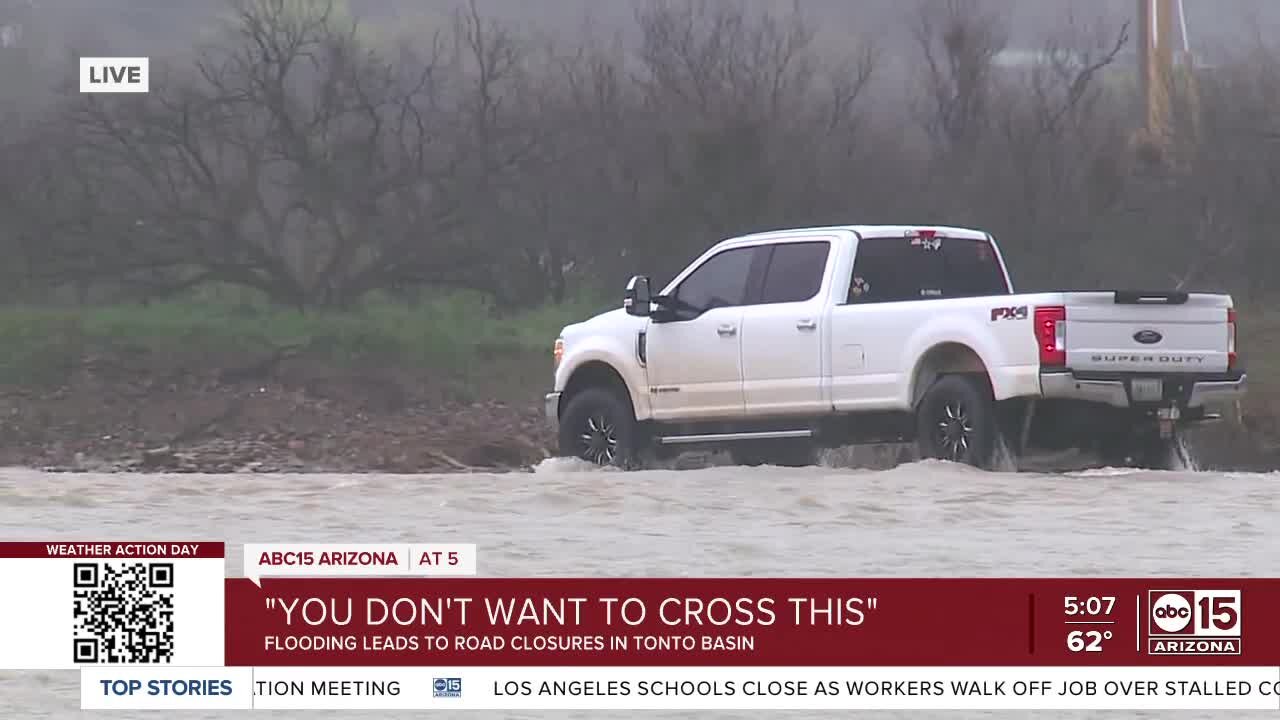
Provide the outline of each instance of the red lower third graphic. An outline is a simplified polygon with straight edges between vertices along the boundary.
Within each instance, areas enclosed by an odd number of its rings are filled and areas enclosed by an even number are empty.
[[[1280,603],[1280,579],[916,579],[630,578],[588,579],[267,578],[258,586],[243,578],[226,581],[226,664],[244,666],[689,666],[965,666],[1280,665],[1280,621],[1265,609]]]

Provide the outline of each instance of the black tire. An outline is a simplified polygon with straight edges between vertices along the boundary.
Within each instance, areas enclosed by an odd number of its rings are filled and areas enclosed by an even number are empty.
[[[561,456],[583,459],[601,466],[615,466],[629,469],[636,466],[638,427],[629,401],[612,389],[595,387],[582,390],[571,397],[560,417],[558,436],[558,445]]]
[[[940,378],[927,390],[916,411],[918,450],[922,458],[951,460],[986,469],[991,467],[996,441],[997,427],[992,397],[985,386],[965,376],[951,375]]]
[[[729,448],[729,453],[734,464],[744,466],[754,466],[769,465],[781,467],[805,467],[817,464],[817,448],[812,442],[801,440],[766,441],[736,443]]]

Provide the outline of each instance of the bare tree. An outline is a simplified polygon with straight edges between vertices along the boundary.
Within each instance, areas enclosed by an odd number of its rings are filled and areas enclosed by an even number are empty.
[[[1010,55],[998,5],[972,0],[917,3],[911,22],[915,47],[877,49],[873,25],[827,45],[797,7],[732,0],[649,0],[636,11],[633,43],[591,27],[556,43],[488,15],[472,0],[436,25],[409,28],[404,43],[375,47],[361,28],[324,4],[291,0],[237,0],[225,28],[193,62],[154,62],[150,96],[79,96],[0,122],[0,286],[11,300],[69,286],[86,301],[96,288],[122,288],[132,297],[158,297],[206,282],[234,283],[298,307],[345,306],[372,292],[444,286],[479,290],[508,308],[572,297],[582,289],[613,288],[631,271],[668,276],[709,244],[729,234],[780,226],[853,222],[939,222],[984,226],[999,235],[1022,286],[1166,283],[1189,288],[1211,282],[1258,299],[1273,293],[1280,180],[1280,77],[1274,48],[1263,43],[1199,75],[1201,103],[1184,105],[1198,132],[1183,135],[1185,164],[1152,176],[1132,162],[1133,70],[1118,61],[1129,37],[1127,27],[1079,22],[1069,14],[1032,54]],[[907,102],[883,88],[897,60],[916,72]]]
[[[1085,246],[1116,209],[1121,190],[1123,169],[1109,167],[1109,163],[1123,154],[1123,130],[1114,114],[1106,111],[1102,76],[1128,42],[1127,24],[1112,32],[1101,26],[1079,26],[1068,13],[1061,25],[1065,29],[1048,37],[1039,50],[1021,64],[1004,72],[996,85],[990,110],[993,133],[986,140],[980,165],[987,171],[978,187],[986,189],[985,206],[992,209],[993,218],[1010,231],[1012,248],[1038,257],[1049,272],[1039,279],[1048,284],[1078,273]]]
[[[941,3],[930,0],[922,0],[916,4],[912,30],[921,55],[923,68],[922,89],[926,108],[918,115],[924,119],[926,130],[944,152],[958,155],[961,162],[975,150],[990,119],[989,111],[995,60],[1007,45],[1007,33],[999,13],[982,0],[946,0]]]
[[[440,104],[439,57],[434,53],[423,62],[391,62],[361,47],[354,26],[336,26],[327,7],[262,0],[237,4],[236,41],[213,49],[197,64],[198,75],[183,84],[167,83],[136,107],[88,97],[79,110],[79,129],[99,159],[112,161],[124,192],[132,196],[128,206],[152,231],[154,242],[144,243],[138,262],[156,268],[188,268],[182,283],[216,280],[252,286],[283,302],[299,305],[346,303],[364,293],[403,281],[440,281],[446,275],[433,265],[441,251],[458,250],[440,242],[459,223],[462,195],[457,173],[469,149],[458,135],[467,124]]]

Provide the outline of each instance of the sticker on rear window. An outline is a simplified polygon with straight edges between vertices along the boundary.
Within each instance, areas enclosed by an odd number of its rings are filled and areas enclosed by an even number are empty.
[[[863,277],[854,277],[851,292],[854,297],[859,297],[870,292],[871,286]]]

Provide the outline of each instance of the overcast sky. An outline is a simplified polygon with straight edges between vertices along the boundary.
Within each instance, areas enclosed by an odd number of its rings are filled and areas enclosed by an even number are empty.
[[[34,29],[26,38],[43,46],[92,45],[95,52],[147,55],[162,54],[189,47],[192,36],[208,31],[211,19],[223,6],[221,0],[0,0],[0,26],[14,18],[26,20]],[[1280,0],[1184,0],[1190,39],[1198,52],[1249,45],[1259,38],[1272,39],[1280,28]],[[873,37],[888,50],[909,40],[906,18],[916,0],[798,0],[799,7],[828,42],[844,35]],[[1036,47],[1047,33],[1061,27],[1064,16],[1070,12],[1080,23],[1093,24],[1100,20],[1115,28],[1136,15],[1136,0],[988,0],[989,4],[1004,13],[1013,47]],[[477,0],[484,14],[516,21],[522,26],[565,36],[576,32],[588,11],[602,27],[628,28],[633,19],[637,0]],[[459,0],[344,0],[353,13],[375,22],[395,23],[411,18],[440,17],[456,6]],[[739,0],[752,8],[788,10],[791,0]]]

